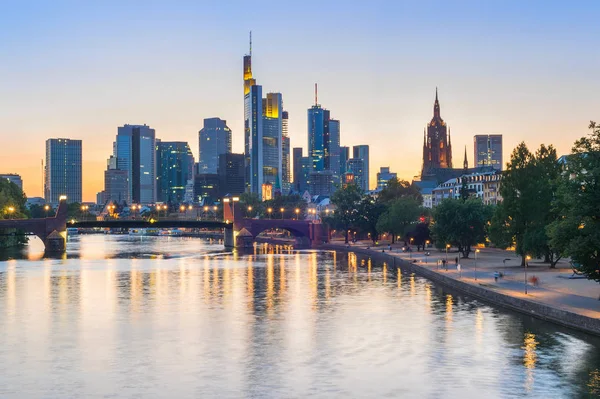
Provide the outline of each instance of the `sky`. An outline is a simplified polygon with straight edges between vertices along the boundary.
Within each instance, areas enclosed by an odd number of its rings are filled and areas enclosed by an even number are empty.
[[[27,196],[42,196],[41,160],[45,155],[45,139],[59,137],[83,140],[83,200],[95,201],[97,192],[103,190],[103,172],[119,125],[145,123],[156,129],[158,139],[189,142],[196,159],[198,155],[198,133],[205,117],[224,118],[233,132],[233,152],[243,152],[243,97],[242,56],[248,52],[248,31],[253,31],[253,74],[265,92],[281,92],[290,117],[289,126],[292,147],[307,147],[307,110],[314,102],[314,83],[319,84],[319,103],[341,122],[341,145],[369,144],[372,187],[379,167],[388,166],[401,177],[409,180],[419,173],[422,160],[423,129],[432,116],[436,86],[439,91],[441,115],[452,131],[454,165],[462,167],[465,145],[472,165],[474,134],[503,134],[504,161],[508,162],[512,149],[523,140],[532,149],[542,144],[553,144],[561,155],[569,152],[574,141],[588,133],[589,120],[600,120],[600,51],[600,26],[597,22],[600,2],[508,1],[246,1],[56,1],[0,2],[0,173],[19,173],[23,178]]]

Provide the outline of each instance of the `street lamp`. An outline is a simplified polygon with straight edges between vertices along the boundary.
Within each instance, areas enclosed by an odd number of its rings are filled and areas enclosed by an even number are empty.
[[[300,209],[298,208],[295,209],[296,216],[296,220],[299,220],[299,215]]]
[[[477,249],[475,251],[475,279],[477,282],[477,266],[478,254],[480,251],[481,250]]]
[[[450,248],[450,244],[446,244],[446,272],[448,269],[448,249]]]
[[[528,255],[526,256],[525,269],[525,292],[526,296],[528,292],[527,289],[527,273],[528,263],[531,258],[532,257]]]
[[[284,208],[282,208],[284,207],[280,208],[281,216],[282,221],[284,218]]]
[[[9,206],[8,208],[8,212],[10,216],[11,215],[15,212],[15,208],[13,206]]]
[[[267,211],[269,215],[269,219],[271,218],[272,208],[269,207],[267,210]]]
[[[44,206],[45,214],[46,219],[48,216],[48,211],[50,210],[50,206],[47,204]]]

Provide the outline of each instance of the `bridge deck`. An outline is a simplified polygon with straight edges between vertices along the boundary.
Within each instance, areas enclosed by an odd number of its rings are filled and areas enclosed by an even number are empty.
[[[233,228],[232,224],[221,221],[208,221],[186,220],[157,220],[152,222],[144,220],[113,220],[101,221],[94,220],[90,221],[78,221],[74,223],[68,223],[66,227],[73,228],[209,228],[207,229]]]

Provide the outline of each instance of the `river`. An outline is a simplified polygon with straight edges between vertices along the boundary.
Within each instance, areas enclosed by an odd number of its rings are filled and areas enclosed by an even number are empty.
[[[70,239],[65,259],[43,259],[40,242],[32,242],[22,256],[0,262],[0,398],[119,398],[123,397],[166,398],[294,398],[319,397],[368,398],[391,397],[424,398],[593,397],[600,394],[600,339],[498,308],[444,289],[428,280],[354,254],[302,251],[260,246],[254,254],[238,255],[224,252],[220,243],[191,238],[84,235]]]

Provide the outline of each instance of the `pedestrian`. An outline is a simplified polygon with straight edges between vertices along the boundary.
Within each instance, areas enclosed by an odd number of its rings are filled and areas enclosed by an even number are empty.
[[[455,257],[455,266],[458,266],[458,257]]]
[[[446,264],[446,260],[444,259],[442,259],[442,266],[444,269],[445,267],[447,271]]]
[[[494,275],[495,282],[497,282],[499,277],[499,273],[500,272],[496,271],[495,270]]]

